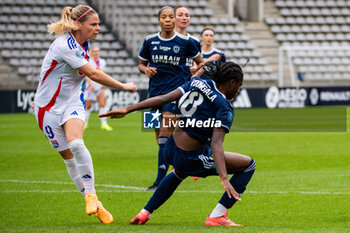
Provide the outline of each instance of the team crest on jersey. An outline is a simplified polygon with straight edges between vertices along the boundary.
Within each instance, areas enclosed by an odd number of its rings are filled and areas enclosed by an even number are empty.
[[[58,148],[59,146],[58,141],[56,140],[52,140],[51,143],[54,148]]]
[[[173,49],[174,52],[177,53],[180,51],[180,47],[178,46],[174,46]]]
[[[77,57],[82,58],[82,54],[78,51],[77,50],[76,55]]]

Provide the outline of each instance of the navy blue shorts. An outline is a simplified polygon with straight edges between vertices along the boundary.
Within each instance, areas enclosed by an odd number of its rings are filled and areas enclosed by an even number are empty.
[[[203,149],[194,151],[185,151],[177,147],[175,143],[172,134],[168,139],[165,145],[163,153],[166,157],[167,162],[173,166],[177,170],[178,170],[184,174],[190,176],[206,177],[212,175],[216,175],[218,174],[211,151],[210,146],[205,146]]]
[[[157,111],[157,109],[161,112],[167,112],[176,113],[174,114],[178,113],[177,106],[177,105],[176,101],[172,102],[171,102],[165,105],[160,108],[152,108],[151,111]]]

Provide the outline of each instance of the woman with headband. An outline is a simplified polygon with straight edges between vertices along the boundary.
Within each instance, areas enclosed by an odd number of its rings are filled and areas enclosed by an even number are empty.
[[[83,94],[81,90],[85,76],[103,85],[131,92],[136,92],[136,87],[134,83],[121,83],[103,72],[93,68],[88,61],[88,40],[95,40],[100,30],[99,23],[99,17],[96,11],[87,5],[79,5],[73,8],[68,6],[62,10],[61,19],[48,25],[48,32],[54,34],[56,38],[50,47],[43,61],[41,69],[40,78],[35,97],[35,103],[34,108],[37,121],[40,128],[51,144],[59,153],[62,157],[66,165],[68,173],[75,184],[85,198],[86,204],[86,212],[88,215],[95,214],[103,223],[108,224],[113,222],[113,217],[103,206],[96,196],[94,180],[94,173],[92,159],[89,151],[86,147],[83,139],[85,115],[85,106]]]

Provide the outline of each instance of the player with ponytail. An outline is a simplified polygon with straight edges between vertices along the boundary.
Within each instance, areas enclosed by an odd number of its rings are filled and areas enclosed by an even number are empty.
[[[97,197],[95,189],[93,162],[89,151],[85,146],[83,138],[85,115],[85,106],[84,97],[82,91],[82,84],[86,76],[99,83],[107,86],[120,89],[131,92],[136,92],[136,87],[134,83],[122,83],[114,79],[105,73],[94,68],[88,62],[89,57],[87,53],[89,46],[89,40],[95,40],[100,30],[99,23],[99,17],[96,11],[87,5],[78,5],[74,7],[65,7],[62,11],[61,19],[48,25],[48,33],[55,34],[56,38],[50,47],[43,61],[42,68],[34,102],[34,108],[36,117],[39,127],[47,138],[52,146],[57,150],[65,162],[67,169],[69,175],[81,193],[85,197],[86,207],[86,212],[88,215],[95,214],[99,218],[101,222],[108,224],[113,222],[113,217],[103,206]]]

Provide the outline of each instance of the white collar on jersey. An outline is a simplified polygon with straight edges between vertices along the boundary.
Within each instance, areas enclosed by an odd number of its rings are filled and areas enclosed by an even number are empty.
[[[215,48],[211,48],[213,49],[208,52],[204,52],[202,51],[203,56],[204,55],[208,55],[215,51]]]
[[[67,33],[70,35],[73,39],[74,37],[75,42],[87,53],[87,51],[89,48],[89,44],[88,39],[84,44],[84,46],[81,46],[77,41],[73,34],[70,32]],[[85,46],[86,44],[87,48],[86,50]]]
[[[161,37],[161,32],[158,33],[158,38],[163,41],[169,41],[175,38],[177,34],[174,30],[174,35],[170,38],[165,38]]]

